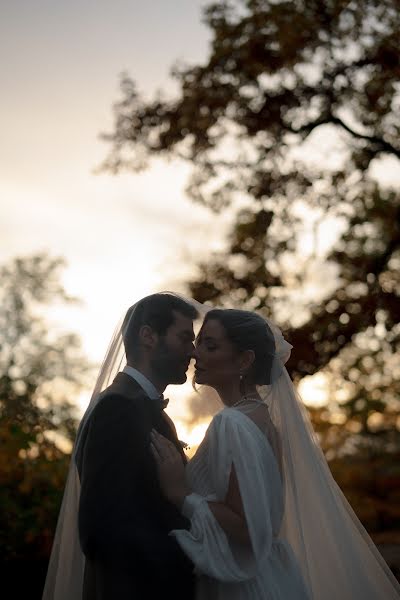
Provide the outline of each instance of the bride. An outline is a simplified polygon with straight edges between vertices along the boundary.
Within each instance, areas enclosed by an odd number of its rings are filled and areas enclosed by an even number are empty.
[[[207,313],[196,342],[195,383],[212,387],[217,391],[224,407],[213,419],[193,459],[184,467],[174,446],[156,431],[152,433],[151,449],[157,465],[161,486],[165,495],[190,521],[190,529],[170,531],[193,563],[198,576],[197,599],[284,600],[388,600],[400,598],[400,586],[333,479],[304,409],[284,365],[290,354],[291,347],[274,324],[251,312],[228,309],[214,309]]]

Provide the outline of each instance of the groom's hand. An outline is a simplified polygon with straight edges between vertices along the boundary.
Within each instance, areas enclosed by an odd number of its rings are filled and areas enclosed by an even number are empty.
[[[180,454],[173,443],[153,429],[151,433],[151,450],[156,462],[161,489],[169,501],[176,505],[180,509],[185,498],[190,492],[186,482],[184,463]]]

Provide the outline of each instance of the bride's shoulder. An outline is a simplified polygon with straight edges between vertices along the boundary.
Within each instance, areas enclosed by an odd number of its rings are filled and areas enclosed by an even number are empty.
[[[211,423],[215,423],[218,424],[231,418],[232,418],[233,409],[229,407],[226,406],[213,416]]]
[[[226,412],[227,408],[224,408],[213,416],[211,420],[207,429],[206,433],[208,436],[214,433],[218,432],[222,425],[225,421],[227,417]]]
[[[204,440],[204,446],[208,447],[211,443],[214,452],[218,447],[218,452],[223,452],[223,448],[229,453],[241,452],[245,450],[259,451],[260,447],[264,448],[265,442],[264,436],[255,424],[245,415],[236,409],[231,407],[226,407],[213,417]]]
[[[242,416],[239,411],[234,408],[230,407],[225,407],[218,413],[214,416],[210,424],[210,428],[218,429],[225,428],[234,428],[241,427],[243,423]]]

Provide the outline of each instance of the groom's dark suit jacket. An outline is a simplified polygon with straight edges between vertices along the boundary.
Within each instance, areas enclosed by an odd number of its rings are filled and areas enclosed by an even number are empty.
[[[81,546],[86,558],[83,600],[115,600],[158,599],[166,596],[179,600],[189,600],[194,597],[194,584],[193,565],[183,553],[175,540],[167,534],[173,529],[189,528],[189,523],[176,508],[163,497],[158,481],[155,462],[150,452],[150,430],[154,428],[173,442],[185,458],[172,423],[162,410],[160,402],[149,398],[137,382],[125,373],[119,373],[112,384],[105,392],[82,428],[81,440],[75,456],[81,483],[79,514],[79,533]]]

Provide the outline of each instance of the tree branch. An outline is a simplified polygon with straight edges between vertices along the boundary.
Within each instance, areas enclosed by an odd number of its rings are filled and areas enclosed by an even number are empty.
[[[398,158],[400,158],[400,149],[395,148],[393,145],[381,138],[374,136],[368,136],[358,133],[353,130],[340,119],[333,116],[332,123],[339,125],[353,136],[359,139],[362,139],[376,145],[380,147],[380,151],[393,154]]]
[[[296,129],[288,126],[287,128],[291,133],[300,134],[305,133],[308,135],[316,128],[325,124],[333,124],[341,127],[355,138],[364,140],[377,147],[374,152],[376,153],[383,152],[395,155],[396,157],[400,159],[400,149],[395,148],[393,145],[383,139],[376,136],[370,136],[359,133],[355,131],[351,128],[338,117],[331,114],[330,115],[322,117],[314,121]]]

